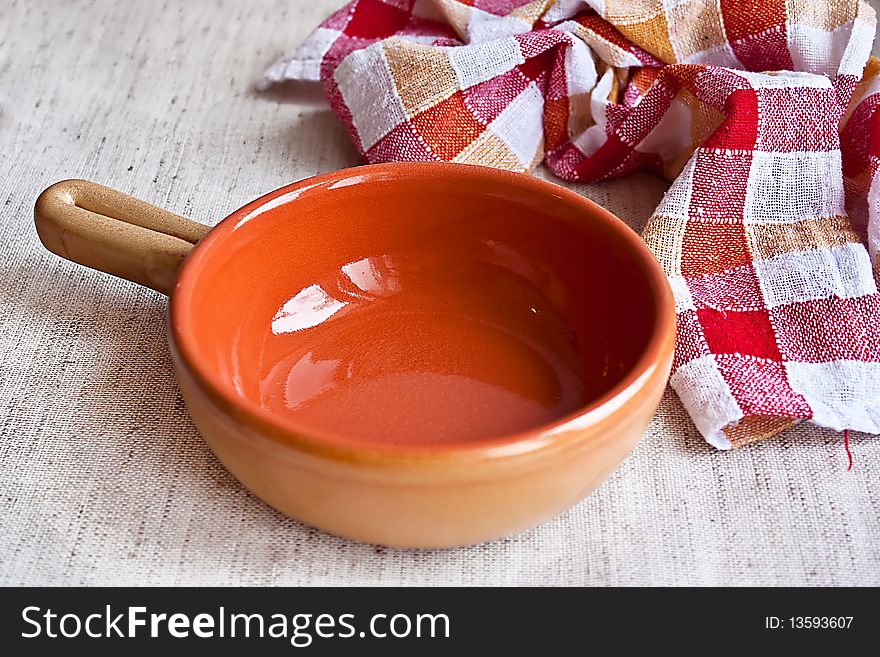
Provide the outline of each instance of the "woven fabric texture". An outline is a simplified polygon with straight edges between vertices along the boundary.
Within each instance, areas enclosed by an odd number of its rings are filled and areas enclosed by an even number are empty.
[[[520,536],[472,548],[441,551],[388,550],[334,538],[283,517],[249,494],[218,464],[191,423],[176,388],[165,341],[165,298],[149,290],[63,261],[42,249],[32,227],[32,206],[40,190],[68,176],[94,180],[211,225],[250,199],[294,180],[358,163],[359,156],[317,85],[287,83],[261,95],[252,92],[253,77],[340,5],[338,0],[257,0],[245,3],[192,0],[70,1],[6,2],[0,22],[0,253],[0,584],[164,584],[567,585],[674,584],[709,585],[880,584],[880,442],[853,431],[849,436],[855,464],[849,473],[842,435],[804,422],[774,439],[723,453],[706,446],[675,394],[666,395],[640,446],[598,491],[563,515]],[[657,176],[640,173],[610,181],[569,186],[603,204],[640,232],[668,186]]]
[[[877,235],[880,210],[875,198],[871,127],[878,99],[875,61],[853,97],[869,56],[876,23],[873,9],[864,2],[803,0],[719,3],[715,0],[357,0],[332,13],[300,47],[268,68],[263,85],[286,79],[322,79],[329,99],[366,161],[449,160],[530,172],[542,160],[561,179],[590,182],[646,169],[675,180],[646,228],[645,239],[667,271],[676,297],[679,331],[671,384],[708,442],[721,450],[768,438],[804,419],[836,430],[880,431],[880,301],[866,244]],[[858,233],[849,222],[847,206],[857,215]]]

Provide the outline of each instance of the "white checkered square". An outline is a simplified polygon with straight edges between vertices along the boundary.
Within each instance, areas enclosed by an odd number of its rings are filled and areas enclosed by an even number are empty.
[[[684,277],[679,275],[673,275],[668,278],[675,304],[676,312],[680,313],[686,310],[695,310],[696,308],[692,294]]]
[[[719,449],[731,449],[731,443],[722,430],[726,426],[743,418],[743,413],[718,368],[712,355],[708,355],[693,359],[682,365],[675,371],[670,380],[670,384],[677,393],[700,431],[709,443]]]
[[[662,5],[665,10],[675,9],[680,6],[688,4],[693,2],[696,3],[705,3],[705,0],[662,0]]]
[[[840,61],[838,73],[844,75],[861,76],[865,63],[870,55],[875,35],[876,25],[876,19],[873,9],[864,3],[859,3],[869,11],[871,15],[859,16],[854,20],[849,41]]]
[[[840,431],[847,428],[868,433],[880,434],[880,363],[843,360],[822,363],[808,363],[789,361],[784,364],[792,390],[802,395],[813,411],[812,420],[819,425]]]
[[[689,106],[679,96],[675,96],[669,107],[657,123],[638,145],[637,150],[650,153],[657,153],[664,161],[672,159],[680,155],[691,147],[691,127],[693,123],[693,114]]]
[[[832,82],[823,75],[799,71],[784,71],[769,73],[746,71],[736,71],[737,75],[747,79],[752,87],[756,89],[776,89],[789,88],[793,89],[804,88],[832,88]]]
[[[260,82],[260,88],[265,88],[272,84],[286,80],[292,80],[299,79],[316,81],[320,79],[320,71],[323,58],[342,33],[336,30],[318,27],[296,51],[289,53],[274,63],[270,68],[266,70]]]
[[[841,155],[839,150],[822,152],[798,152],[778,153],[755,151],[752,156],[752,160],[743,212],[744,222],[749,223],[786,223],[812,218],[844,215],[844,192],[841,171]]]
[[[819,74],[832,76],[836,74],[845,50],[848,40],[842,37],[852,29],[852,22],[840,27],[832,32],[810,25],[794,23],[787,26],[786,35],[789,49],[795,69]]]
[[[543,17],[544,22],[554,23],[570,17],[580,11],[582,11],[587,4],[586,0],[556,0],[548,9]],[[605,0],[590,0],[589,5],[599,16],[604,15],[605,5]]]
[[[345,103],[350,109],[354,125],[361,143],[363,150],[367,150],[399,124],[407,120],[405,109],[396,91],[381,42],[357,52],[345,59],[335,71],[334,77]]]
[[[592,154],[607,140],[606,125],[606,107],[608,103],[606,99],[611,90],[614,79],[614,70],[608,69],[600,78],[590,97],[590,107],[593,120],[595,124],[573,139],[572,144],[582,153],[587,156]]]
[[[525,61],[518,43],[512,38],[504,38],[476,45],[461,47],[454,47],[446,49],[449,61],[456,74],[459,88],[464,89],[506,73]]]
[[[871,274],[871,268],[867,253],[861,244],[850,243],[833,247],[799,252],[787,252],[765,260],[756,260],[753,265],[764,296],[766,308],[833,297],[850,298],[859,297],[876,292],[876,286]]]
[[[580,40],[574,39],[571,47],[565,49],[565,72],[567,92],[569,96],[575,96],[592,92],[598,79],[597,69],[590,48]]]
[[[504,142],[516,156],[523,165],[528,166],[536,157],[543,141],[543,128],[542,124],[543,106],[543,98],[535,83],[530,83],[504,110],[489,126],[490,130]]]
[[[474,44],[479,44],[531,31],[531,25],[523,20],[515,17],[505,16],[500,17],[474,7],[470,7],[467,28],[469,43]]]

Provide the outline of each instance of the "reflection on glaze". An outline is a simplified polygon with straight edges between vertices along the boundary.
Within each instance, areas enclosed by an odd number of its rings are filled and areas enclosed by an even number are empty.
[[[334,190],[367,182],[372,177],[368,174],[363,174],[361,175],[354,175],[340,179],[328,185],[327,189]]]
[[[239,229],[253,219],[291,202],[307,191],[313,188],[315,185],[310,185],[280,195],[276,198],[270,201],[261,204],[256,208],[239,219],[236,223],[232,230],[234,231]]]
[[[547,294],[554,296],[560,287],[546,268],[539,268],[506,245],[484,240],[475,252],[466,254],[400,252],[360,258],[339,266],[335,272],[302,288],[282,303],[271,319],[271,332],[261,349],[260,401],[267,409],[290,414],[305,425],[375,441],[453,442],[519,432],[553,420],[577,409],[590,394],[573,334]]]
[[[278,334],[289,333],[316,326],[343,309],[348,303],[333,298],[320,286],[313,284],[300,291],[277,311],[272,320],[272,334]]]
[[[340,361],[331,359],[325,360],[315,360],[313,352],[308,352],[290,368],[290,372],[286,374],[287,378],[284,388],[285,405],[290,409],[295,409],[315,398],[334,387],[334,382],[338,377],[337,371],[339,367]]]
[[[386,296],[399,291],[400,285],[389,256],[382,256],[371,258],[366,258],[341,266],[341,275],[336,280],[332,293],[317,284],[312,284],[301,290],[281,306],[272,319],[272,333],[277,334],[290,333],[317,326],[342,310],[352,301]]]
[[[400,282],[394,267],[391,256],[384,255],[379,257],[365,258],[348,264],[341,267],[342,274],[359,290],[367,295],[377,296],[386,296],[400,290]]]

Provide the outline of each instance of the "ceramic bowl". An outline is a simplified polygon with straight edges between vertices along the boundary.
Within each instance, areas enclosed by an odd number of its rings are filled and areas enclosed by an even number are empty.
[[[179,387],[195,422],[213,452],[244,485],[271,506],[310,525],[349,538],[392,546],[443,547],[477,543],[529,529],[582,499],[610,474],[635,446],[656,409],[669,374],[674,340],[674,306],[665,276],[640,237],[613,215],[576,193],[529,176],[479,167],[434,162],[361,166],[293,183],[247,204],[211,229],[91,183],[65,180],[42,193],[35,210],[38,231],[49,249],[71,259],[170,293],[169,338]]]

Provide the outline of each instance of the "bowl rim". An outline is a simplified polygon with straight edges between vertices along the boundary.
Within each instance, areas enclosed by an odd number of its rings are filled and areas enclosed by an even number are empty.
[[[666,380],[671,362],[675,327],[675,308],[672,293],[665,272],[638,234],[614,214],[577,192],[531,175],[477,165],[442,162],[397,162],[356,166],[306,178],[262,195],[226,216],[198,243],[183,263],[171,294],[168,318],[171,349],[200,388],[220,410],[239,421],[258,429],[259,433],[293,449],[338,460],[361,462],[393,459],[420,460],[436,458],[478,460],[522,455],[551,447],[570,429],[595,425],[615,413],[660,373]],[[271,208],[288,202],[307,189],[357,177],[359,183],[371,179],[434,178],[438,176],[465,177],[471,182],[490,181],[519,187],[526,192],[551,196],[583,207],[593,220],[604,221],[621,238],[638,261],[656,304],[649,338],[636,362],[615,385],[576,410],[550,422],[516,433],[452,444],[414,444],[372,443],[314,428],[268,410],[237,393],[232,386],[217,380],[202,365],[195,349],[195,333],[189,330],[190,304],[203,261],[214,246],[247,220]]]

